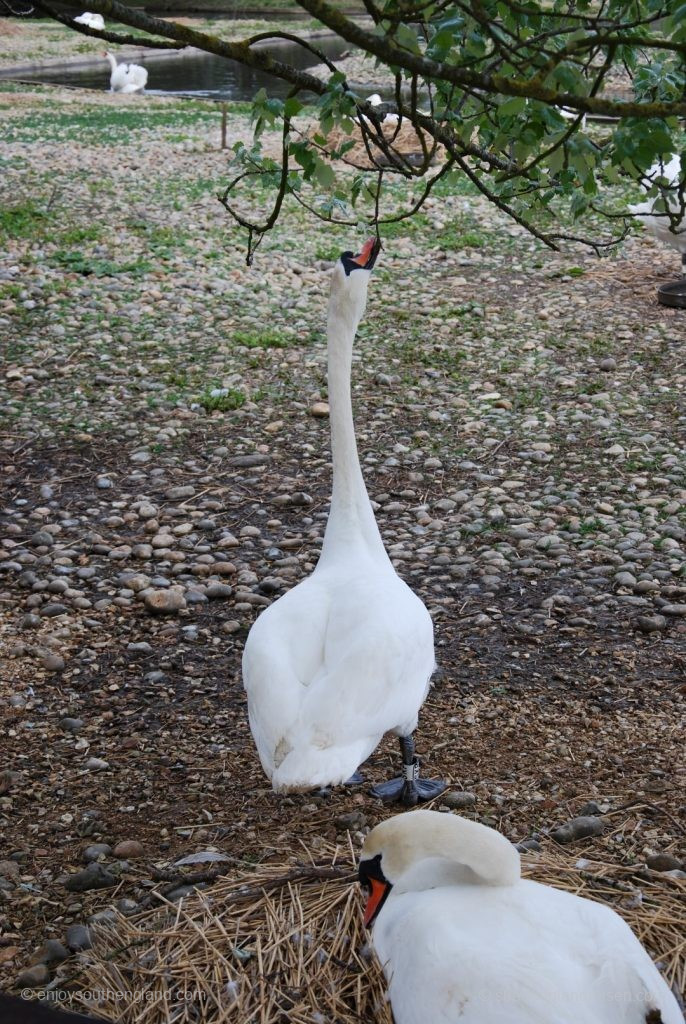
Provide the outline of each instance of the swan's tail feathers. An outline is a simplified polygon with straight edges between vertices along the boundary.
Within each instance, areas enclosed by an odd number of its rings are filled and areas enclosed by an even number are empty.
[[[272,784],[275,791],[304,791],[315,788],[342,784],[352,777],[359,765],[367,758],[378,742],[378,737],[369,737],[343,746],[315,747],[311,746],[292,749],[272,773]]]

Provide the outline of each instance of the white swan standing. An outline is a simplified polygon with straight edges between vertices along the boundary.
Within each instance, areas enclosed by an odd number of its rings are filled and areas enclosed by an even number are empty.
[[[359,868],[359,880],[368,893],[365,923],[373,927],[373,944],[386,975],[395,1024],[684,1024],[684,1018],[668,986],[628,925],[609,907],[520,877],[520,859],[515,847],[499,833],[474,821],[434,811],[417,811],[392,817],[374,828],[364,842]]]
[[[104,17],[98,13],[93,13],[88,11],[73,19],[75,23],[81,24],[94,30],[103,31],[105,27]]]
[[[251,729],[263,767],[276,790],[298,790],[345,783],[390,729],[400,737],[404,777],[378,786],[371,792],[386,799],[401,798],[408,806],[441,793],[444,783],[419,779],[412,736],[434,667],[433,625],[424,604],[396,574],[384,548],[366,490],[357,452],[350,389],[353,340],[366,305],[367,285],[381,244],[370,238],[359,255],[344,253],[333,270],[328,315],[328,376],[333,473],[333,494],[321,555],[314,573],[261,613],[249,634],[242,660]]]
[[[639,218],[650,234],[658,240],[676,249],[681,253],[684,271],[686,275],[686,216],[680,217],[673,231],[669,216],[665,213],[660,213],[655,209],[659,199],[663,198],[671,212],[677,212],[680,208],[676,194],[669,194],[669,186],[677,188],[682,174],[681,160],[677,154],[666,163],[657,163],[647,172],[646,177],[652,182],[663,179],[668,185],[660,196],[629,207],[630,212]]]
[[[117,64],[116,59],[112,53],[108,51],[104,54],[111,65],[110,87],[112,92],[131,93],[143,90],[147,84],[148,74],[147,70],[140,65],[128,63]]]

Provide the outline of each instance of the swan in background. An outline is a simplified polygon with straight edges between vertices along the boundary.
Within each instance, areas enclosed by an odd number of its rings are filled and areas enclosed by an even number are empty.
[[[388,113],[383,116],[380,119],[382,125],[394,125],[398,123],[399,115],[395,113]],[[368,97],[367,98],[366,102],[376,107],[384,103],[385,102],[379,94],[373,94]],[[366,123],[373,127],[372,121],[362,115]]]
[[[630,212],[639,218],[649,233],[658,240],[676,249],[681,253],[685,274],[686,272],[686,215],[680,217],[673,231],[671,227],[670,218],[664,213],[656,212],[656,205],[660,199],[664,199],[671,212],[678,212],[680,208],[678,196],[674,193],[670,194],[669,187],[677,189],[682,173],[681,161],[678,155],[671,157],[668,163],[660,162],[652,166],[645,176],[652,184],[666,180],[667,186],[661,187],[659,196],[639,204],[629,205]]]
[[[99,31],[103,31],[105,27],[104,17],[99,13],[85,12],[78,17],[74,18],[74,22]]]
[[[125,63],[118,65],[114,56],[111,52],[107,51],[105,54],[111,66],[110,86],[112,92],[131,93],[143,90],[147,83],[148,73],[145,68],[137,64]]]
[[[386,975],[395,1024],[538,1024],[684,1024],[684,1018],[664,979],[627,924],[610,907],[520,877],[520,857],[514,846],[499,833],[476,822],[445,813],[423,810],[391,817],[374,828],[364,841],[358,876],[368,895],[364,923],[373,927],[373,945]]]
[[[275,790],[302,790],[347,782],[389,729],[399,735],[403,760],[403,777],[379,786],[371,792],[386,799],[401,798],[408,806],[441,793],[444,783],[420,780],[412,736],[434,667],[433,624],[424,604],[397,575],[384,548],[362,476],[356,444],[350,388],[353,341],[366,305],[368,282],[381,245],[371,238],[357,255],[346,251],[333,270],[328,311],[328,384],[334,489],[321,554],[314,573],[261,613],[248,635],[242,660],[251,729],[263,767]]]

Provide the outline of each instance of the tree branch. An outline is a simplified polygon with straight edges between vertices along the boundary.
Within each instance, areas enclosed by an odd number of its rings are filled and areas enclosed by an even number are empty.
[[[324,0],[298,0],[299,5],[346,40],[375,55],[385,63],[419,74],[429,80],[440,80],[483,90],[487,92],[533,99],[553,105],[564,105],[580,112],[620,117],[661,118],[686,115],[686,101],[645,103],[585,97],[545,87],[542,83],[505,75],[489,75],[471,71],[457,65],[434,61],[395,46],[385,37],[369,32],[354,22]]]

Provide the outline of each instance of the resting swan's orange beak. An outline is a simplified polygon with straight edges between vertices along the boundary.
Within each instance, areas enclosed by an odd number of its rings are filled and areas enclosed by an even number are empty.
[[[373,921],[381,907],[390,889],[389,883],[373,878],[369,880],[371,888],[364,913],[364,925],[368,927]]]

